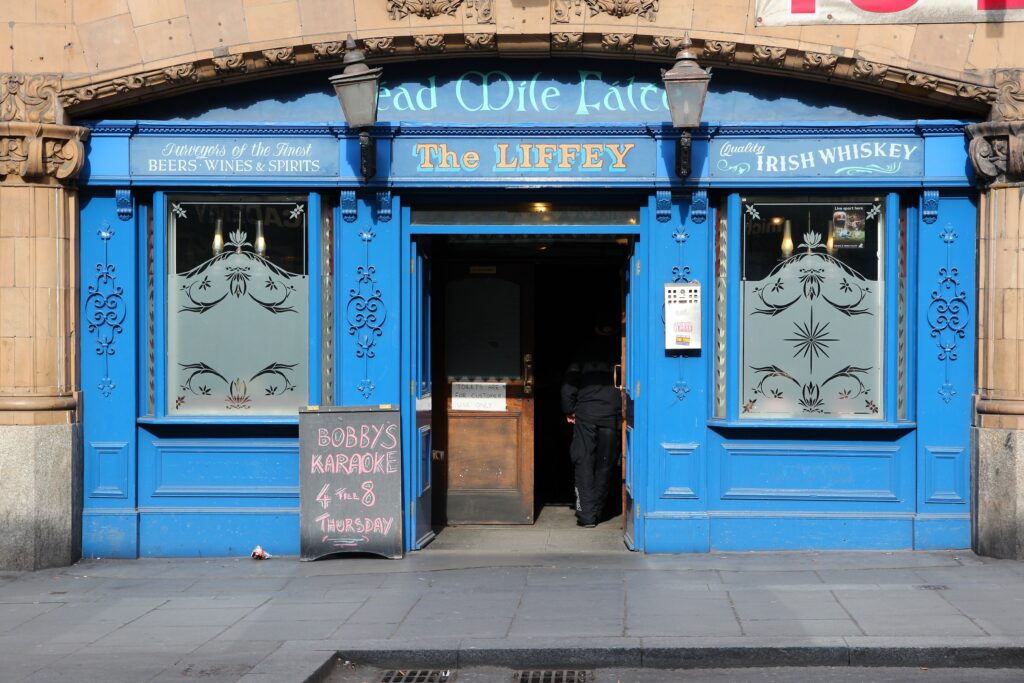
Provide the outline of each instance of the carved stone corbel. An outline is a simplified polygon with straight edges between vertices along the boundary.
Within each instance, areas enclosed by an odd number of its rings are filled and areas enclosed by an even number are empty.
[[[989,121],[966,126],[965,133],[969,141],[968,153],[980,181],[984,184],[997,183],[1024,183],[1024,70],[1008,69],[994,71],[997,94],[990,113]]]
[[[85,157],[83,141],[88,139],[88,128],[53,124],[14,122],[0,122],[0,175],[6,183],[18,177],[22,181],[33,182],[73,180],[81,170]]]

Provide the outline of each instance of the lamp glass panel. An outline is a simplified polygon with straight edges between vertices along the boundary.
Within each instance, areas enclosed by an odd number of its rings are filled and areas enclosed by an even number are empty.
[[[343,84],[337,87],[338,96],[348,125],[353,128],[360,128],[372,126],[376,123],[377,113],[378,82],[370,78]]]
[[[666,81],[665,85],[668,97],[673,126],[677,128],[695,128],[699,126],[708,83],[703,81]]]

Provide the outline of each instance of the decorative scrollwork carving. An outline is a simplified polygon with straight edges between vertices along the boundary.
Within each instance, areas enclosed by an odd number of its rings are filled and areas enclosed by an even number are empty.
[[[328,42],[314,43],[312,46],[316,58],[321,59],[339,57],[344,56],[345,48],[343,41],[326,41]]]
[[[946,266],[939,269],[936,289],[932,292],[927,314],[927,319],[930,329],[930,336],[935,340],[939,349],[938,360],[944,362],[944,382],[937,391],[945,402],[949,403],[957,393],[950,379],[950,364],[958,359],[958,342],[965,338],[970,319],[970,310],[966,292],[961,287],[959,268],[952,265],[953,245],[958,236],[950,223],[939,234],[946,247]]]
[[[493,0],[471,0],[470,4],[476,9],[476,18],[478,24],[494,24],[493,5]]]
[[[996,98],[996,93],[993,89],[982,86],[970,84],[962,84],[956,87],[957,96],[962,98],[975,100],[975,101],[987,104],[992,103]]]
[[[580,32],[560,32],[551,34],[551,43],[552,49],[559,50],[572,50],[581,49],[583,44],[583,34]]]
[[[479,50],[488,50],[496,48],[496,33],[467,33],[465,36],[465,43],[468,48]]]
[[[917,87],[929,91],[936,91],[939,85],[939,79],[933,76],[927,74],[916,72],[908,72],[905,77],[906,84],[912,87]]]
[[[608,33],[602,35],[602,48],[606,50],[613,51],[626,52],[633,51],[635,40],[635,34],[625,33]]]
[[[674,55],[677,52],[682,48],[683,38],[674,36],[655,36],[652,42],[652,50],[656,52],[660,52]]]
[[[417,35],[413,37],[414,47],[419,52],[441,52],[445,50],[445,36],[442,34],[430,34],[428,35]]]
[[[819,72],[830,76],[835,70],[838,62],[838,55],[812,52],[805,52],[802,68],[806,71]]]
[[[888,73],[888,66],[881,64],[865,60],[856,60],[852,70],[852,75],[854,79],[876,83],[880,83],[884,81]]]
[[[754,64],[776,68],[781,68],[784,64],[788,48],[762,45],[755,45],[752,59]]]
[[[58,96],[60,89],[60,76],[53,74],[30,75],[13,73],[0,74],[0,121],[20,121],[34,123],[50,123],[59,124],[64,123],[64,115]]]
[[[391,36],[387,37],[368,38],[363,40],[365,51],[369,54],[374,55],[389,54],[395,52],[394,40]]]
[[[388,0],[387,9],[390,19],[395,20],[405,19],[409,14],[428,19],[438,16],[445,15],[454,16],[465,0]]]
[[[115,264],[110,262],[108,244],[114,233],[113,228],[105,222],[95,232],[103,244],[103,261],[95,264],[95,281],[87,287],[84,306],[86,327],[88,332],[95,335],[95,353],[104,359],[104,374],[97,386],[102,396],[108,398],[116,388],[116,384],[110,376],[110,364],[108,359],[116,353],[115,342],[118,336],[123,333],[123,328],[128,312],[128,307],[124,297],[124,290],[117,282],[117,270]]]
[[[280,47],[261,51],[268,64],[273,65],[295,64],[296,58],[294,48],[290,47]]]
[[[248,67],[244,55],[240,54],[236,54],[219,57],[214,57],[212,60],[216,73],[231,73],[235,72],[244,73],[248,71]]]
[[[1024,121],[1024,70],[1016,69],[995,70],[995,85],[997,92],[996,100],[992,108],[991,119],[996,120],[1013,122]]]
[[[702,58],[718,60],[728,62],[735,62],[737,43],[729,41],[710,40],[705,42],[702,53]]]
[[[145,86],[146,82],[144,78],[140,76],[130,76],[116,79],[110,82],[115,92],[121,94],[127,93],[133,90],[139,89]]]
[[[198,71],[195,64],[190,62],[169,67],[163,70],[163,74],[170,82],[193,81],[198,80]]]

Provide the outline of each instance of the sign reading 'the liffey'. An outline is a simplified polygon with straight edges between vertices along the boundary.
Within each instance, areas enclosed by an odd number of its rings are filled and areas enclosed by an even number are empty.
[[[761,180],[774,177],[842,177],[857,178],[880,177],[912,177],[924,175],[924,146],[921,139],[912,137],[893,137],[870,140],[859,138],[713,138],[710,147],[710,176],[721,178],[757,178]]]
[[[393,155],[395,176],[424,178],[449,176],[455,174],[483,177],[546,177],[550,178],[609,177],[618,175],[654,177],[656,161],[650,139],[612,138],[521,138],[474,136],[462,138],[432,138],[412,137],[395,139]]]

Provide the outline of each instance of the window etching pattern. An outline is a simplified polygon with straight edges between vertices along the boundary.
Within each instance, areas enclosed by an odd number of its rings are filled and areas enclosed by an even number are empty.
[[[305,253],[306,207],[304,201],[172,202],[169,218],[168,283],[168,414],[290,414],[306,401],[308,392],[308,282]]]
[[[748,205],[744,213],[743,340],[741,417],[826,419],[831,418],[881,419],[882,368],[883,286],[878,248],[880,240],[881,204],[837,202],[828,204]]]

